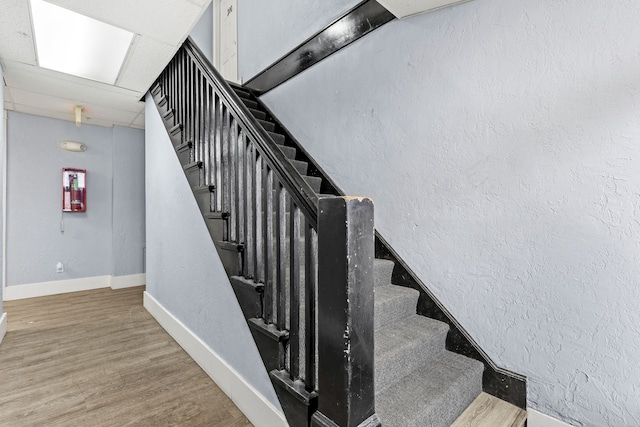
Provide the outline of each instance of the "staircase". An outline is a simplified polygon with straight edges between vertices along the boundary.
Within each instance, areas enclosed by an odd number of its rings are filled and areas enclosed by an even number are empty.
[[[415,314],[419,292],[413,289],[392,285],[391,280],[394,262],[376,258],[373,265],[374,269],[375,373],[374,378],[376,394],[375,399],[376,411],[384,426],[394,427],[425,426],[449,426],[482,391],[482,372],[484,368],[482,363],[445,350],[445,341],[449,328],[445,323]],[[312,183],[314,191],[321,192],[322,178],[307,175],[310,166],[306,161],[296,160],[300,151],[295,147],[286,145],[286,135],[276,132],[276,124],[259,102],[250,92],[235,86],[230,86],[252,114],[286,154],[292,163],[308,182]]]
[[[338,191],[325,179],[250,91],[223,81],[188,39],[151,91],[219,253],[288,420],[291,426],[450,426],[482,391],[483,363],[444,349],[449,327],[446,323],[415,314],[420,293],[414,289],[392,284],[393,261],[373,258],[373,237],[366,224],[373,222],[372,205],[365,200],[338,197]],[[346,257],[329,259],[332,255],[345,249]],[[338,227],[328,228],[332,217],[337,217]],[[343,233],[344,223],[359,224]],[[358,265],[352,266],[354,256],[362,256]],[[337,283],[348,275],[344,289]]]

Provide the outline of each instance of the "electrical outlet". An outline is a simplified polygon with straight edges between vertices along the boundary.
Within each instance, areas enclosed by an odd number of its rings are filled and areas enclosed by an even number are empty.
[[[58,262],[56,266],[56,271],[57,273],[61,273],[64,272],[64,266],[62,262]]]

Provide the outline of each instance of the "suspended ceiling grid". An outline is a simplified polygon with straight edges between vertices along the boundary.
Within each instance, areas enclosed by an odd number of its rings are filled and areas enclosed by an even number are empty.
[[[185,39],[212,0],[47,0],[52,3],[132,32],[135,36],[115,85],[106,84],[45,69],[38,67],[31,20],[29,0],[3,0],[0,16],[0,64],[4,71],[4,109],[64,120],[75,121],[74,108],[77,104],[83,107],[83,123],[106,126],[116,125],[137,128],[144,128],[144,105],[140,100]]]

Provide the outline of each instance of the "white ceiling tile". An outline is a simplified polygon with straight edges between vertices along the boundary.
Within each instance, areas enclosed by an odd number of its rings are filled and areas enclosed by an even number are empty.
[[[114,123],[124,123],[128,125],[130,123],[138,116],[139,112],[132,112],[103,107],[98,105],[85,105],[83,108],[83,120],[87,119],[87,123],[90,123],[94,120],[98,119],[110,121]]]
[[[29,3],[27,0],[3,0],[1,5],[2,11],[0,14],[0,56],[5,60],[12,60],[35,65],[36,59],[30,16]]]
[[[211,0],[148,0],[142,1],[120,0],[98,1],[74,0],[50,0],[51,2],[85,15],[136,33],[149,36],[164,42],[176,45],[176,41],[183,40]]]
[[[173,46],[148,37],[138,37],[135,42],[131,50],[130,55],[122,70],[117,82],[118,86],[138,91],[141,93],[149,89],[151,85],[174,55],[178,48]]]
[[[43,96],[55,97],[69,102],[74,105],[97,104],[130,111],[138,112],[143,104],[139,102],[142,93],[126,91],[107,90],[103,88],[75,84],[66,80],[61,80],[51,76],[34,76],[24,71],[9,68],[5,75],[13,97],[26,92]]]
[[[73,115],[74,113],[74,108],[77,104],[70,100],[65,99],[22,90],[13,88],[12,90],[14,103],[21,105],[31,105],[38,106],[44,109],[51,110],[57,110],[63,112],[68,112],[68,114]]]
[[[13,86],[15,81],[24,82],[31,82],[46,81],[47,84],[67,84],[70,86],[75,86],[83,90],[94,90],[124,94],[132,96],[141,96],[144,94],[129,89],[121,88],[107,84],[67,74],[46,69],[31,65],[13,61],[5,61],[6,66],[4,76],[8,86]]]
[[[29,105],[24,105],[16,104],[16,108],[15,111],[44,117],[48,117],[66,121],[75,122],[75,118],[73,114],[69,114],[56,110],[52,110],[45,108]],[[128,127],[130,123],[130,120],[123,120],[121,121],[108,118],[95,117],[97,118],[83,119],[83,125],[93,125],[106,127],[110,127],[115,125],[119,126]]]
[[[75,121],[73,114],[67,113],[60,111],[56,110],[52,110],[45,108],[29,105],[15,104],[15,111],[23,113],[53,118],[61,120],[70,121]]]
[[[128,106],[129,110],[90,103],[79,103],[61,98],[45,95],[38,93],[19,90],[14,90],[13,100],[15,104],[24,105],[33,105],[45,110],[55,110],[69,115],[71,121],[74,117],[74,109],[76,105],[81,105],[83,109],[82,115],[83,119],[91,120],[98,117],[107,120],[112,120],[115,122],[132,122],[140,113],[144,106],[137,103]]]

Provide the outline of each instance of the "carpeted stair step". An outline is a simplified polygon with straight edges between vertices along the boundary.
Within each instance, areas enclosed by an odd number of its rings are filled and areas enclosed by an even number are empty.
[[[278,133],[270,132],[266,132],[269,134],[276,144],[283,145],[285,144],[286,138],[284,135]]]
[[[407,375],[416,369],[437,359],[444,351],[446,336],[449,328],[447,324],[439,321],[421,316],[416,315],[374,331],[375,347],[375,387],[377,391],[381,391]]]
[[[393,261],[383,259],[375,258],[374,261],[374,287],[383,286],[391,284],[392,273],[395,265]]]
[[[248,91],[245,90],[238,87],[232,86],[232,88],[237,95],[242,99],[247,99],[251,100],[254,99],[253,95]]]
[[[257,110],[252,108],[249,108],[250,113],[257,119],[265,120],[266,118],[266,113],[262,111]]]
[[[385,390],[376,391],[376,411],[385,427],[448,427],[482,391],[482,380],[483,364],[477,361],[445,350],[438,359],[431,362],[410,373]]]
[[[278,147],[288,159],[295,159],[297,153],[297,149],[296,148],[282,145],[278,145]]]
[[[295,160],[291,159],[290,161],[292,164],[301,175],[306,175],[307,173],[308,167],[308,163],[303,161]]]
[[[393,285],[378,286],[374,290],[374,325],[376,330],[380,329],[394,322],[401,321],[411,316],[416,314],[416,308],[419,296],[419,291],[409,288]]]
[[[320,191],[321,186],[322,182],[322,178],[318,177],[308,176],[302,176],[305,180],[311,187],[314,192],[319,193]]]
[[[256,109],[257,111],[258,107],[258,103],[256,101],[242,97],[241,100],[248,108]]]
[[[265,130],[268,131],[273,132],[275,129],[275,124],[274,122],[270,122],[265,120],[257,119],[258,121]]]

